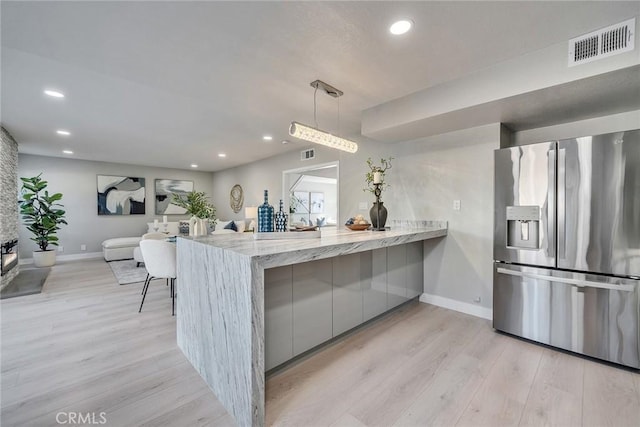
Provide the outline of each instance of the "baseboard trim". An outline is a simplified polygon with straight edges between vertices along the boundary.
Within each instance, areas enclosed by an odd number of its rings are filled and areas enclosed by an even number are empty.
[[[71,261],[89,259],[95,259],[103,257],[103,252],[90,252],[88,253],[77,254],[61,255],[57,255],[55,260],[62,261]],[[26,265],[33,264],[33,258],[21,258],[19,261],[19,265]]]
[[[440,296],[424,293],[419,298],[420,302],[426,303],[449,309],[485,319],[492,320],[492,309],[479,306]]]

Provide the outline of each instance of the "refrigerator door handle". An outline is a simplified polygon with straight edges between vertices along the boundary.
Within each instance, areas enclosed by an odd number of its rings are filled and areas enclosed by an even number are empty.
[[[548,256],[552,258],[555,257],[555,232],[554,228],[555,224],[555,200],[556,196],[555,192],[556,184],[555,180],[556,172],[556,153],[555,149],[548,151],[548,180],[547,203],[547,246]]]
[[[565,213],[566,205],[566,149],[558,149],[558,162],[557,166],[558,170],[557,177],[558,181],[557,192],[557,222],[558,234],[557,238],[558,242],[558,257],[561,259],[565,259],[566,253],[566,232],[565,227],[566,211]]]
[[[601,282],[598,282],[576,279],[555,277],[541,274],[517,271],[503,268],[497,268],[497,272],[500,273],[514,276],[530,278],[544,280],[552,282],[574,285],[578,287],[587,287],[620,291],[631,292],[635,291],[636,286],[631,284],[625,285],[618,285]]]

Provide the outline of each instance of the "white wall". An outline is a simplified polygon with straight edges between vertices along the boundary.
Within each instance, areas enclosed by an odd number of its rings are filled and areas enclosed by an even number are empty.
[[[361,191],[365,186],[365,174],[367,170],[366,160],[369,156],[375,159],[392,156],[398,145],[381,143],[373,141],[365,141],[360,143],[358,152],[353,154],[313,145],[317,156],[312,160],[300,161],[300,151],[312,146],[300,144],[298,150],[275,156],[264,160],[214,173],[213,178],[213,200],[219,212],[218,218],[240,219],[244,218],[244,211],[234,214],[229,205],[229,193],[234,184],[240,184],[244,191],[244,206],[257,206],[263,203],[263,189],[269,190],[269,203],[275,207],[282,196],[282,174],[283,170],[289,170],[332,162],[339,161],[339,201],[338,224],[343,224],[350,217],[360,213],[367,216],[369,208],[362,210],[358,210],[358,202],[366,202],[370,208],[374,200],[372,194]]]
[[[426,138],[414,142],[398,144],[392,175],[397,178],[387,197],[387,203],[394,218],[447,220],[449,224],[448,236],[443,239],[428,241],[425,245],[425,293],[491,309],[492,301],[493,222],[493,152],[500,146],[500,124],[493,124]],[[461,211],[453,211],[453,200],[461,200]]]
[[[314,147],[316,154],[314,159],[304,161],[300,160],[300,151],[310,147],[300,144],[299,150],[282,154],[260,161],[214,173],[213,177],[213,195],[212,199],[218,211],[218,218],[225,219],[244,219],[244,209],[235,214],[230,206],[229,197],[231,189],[235,184],[241,185],[244,193],[244,207],[251,206],[258,206],[263,203],[263,193],[265,189],[269,191],[269,203],[277,208],[279,199],[283,198],[282,189],[282,174],[283,170],[305,167],[337,160],[342,156],[336,150]]]
[[[63,193],[62,203],[66,211],[66,219],[69,225],[63,227],[57,234],[65,251],[59,255],[67,255],[97,252],[101,252],[101,242],[109,238],[132,236],[139,236],[147,231],[146,223],[162,216],[155,216],[155,198],[154,183],[155,179],[174,179],[194,181],[194,190],[205,191],[208,195],[212,195],[212,173],[101,162],[20,154],[18,161],[18,177],[28,177],[43,173],[43,178],[49,182],[49,191]],[[144,177],[146,181],[146,215],[109,216],[97,216],[97,201],[96,178],[97,174]],[[19,232],[21,258],[32,258],[31,252],[36,249],[35,243],[29,240],[30,234],[22,224]],[[188,218],[183,215],[168,215],[169,222]],[[82,243],[87,245],[86,251],[79,250]]]

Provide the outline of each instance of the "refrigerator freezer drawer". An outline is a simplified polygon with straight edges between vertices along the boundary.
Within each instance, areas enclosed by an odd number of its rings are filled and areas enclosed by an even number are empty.
[[[556,347],[636,368],[640,368],[639,280],[620,279],[603,276],[564,272],[556,270],[525,267],[496,263],[494,267],[494,284],[493,325],[495,329]]]

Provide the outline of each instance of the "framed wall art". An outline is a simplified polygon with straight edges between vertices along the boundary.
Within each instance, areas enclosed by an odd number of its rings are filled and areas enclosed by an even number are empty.
[[[290,203],[290,213],[299,213],[308,214],[310,213],[309,206],[309,192],[303,191],[295,191],[292,195]]]
[[[324,213],[324,193],[320,192],[310,192],[309,200],[310,208],[310,213],[314,214],[319,213]]]
[[[97,201],[98,215],[145,215],[145,178],[137,177],[114,176],[108,175],[97,175]]]
[[[155,179],[155,214],[158,215],[185,214],[187,210],[172,203],[174,194],[181,196],[186,196],[186,194],[194,190],[194,185],[193,181],[165,179]]]

